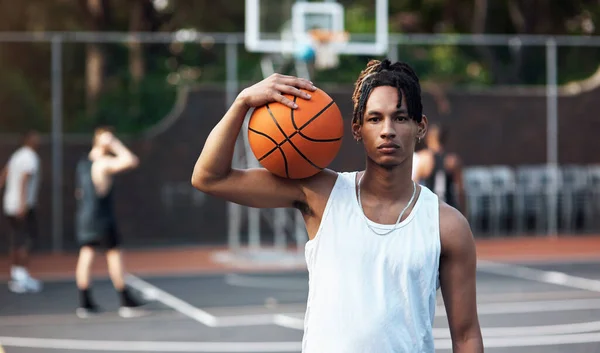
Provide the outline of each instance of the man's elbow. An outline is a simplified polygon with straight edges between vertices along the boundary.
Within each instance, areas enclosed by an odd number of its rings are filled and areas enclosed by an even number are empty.
[[[477,328],[473,328],[457,334],[453,340],[454,352],[477,353],[483,353],[484,351],[483,341],[481,331],[477,326]]]
[[[130,168],[132,168],[133,169],[138,167],[140,163],[139,160],[140,159],[136,156],[132,156],[130,160]]]
[[[216,183],[217,179],[214,176],[207,172],[198,168],[195,168],[192,174],[191,181],[192,186],[198,190],[206,193],[210,193],[212,186]]]

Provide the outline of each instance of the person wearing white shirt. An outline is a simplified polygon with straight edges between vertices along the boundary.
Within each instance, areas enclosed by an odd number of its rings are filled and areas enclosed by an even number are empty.
[[[299,109],[317,88],[307,79],[275,74],[241,91],[226,113],[210,132],[198,157],[191,176],[192,186],[206,194],[248,207],[263,208],[295,208],[302,214],[308,239],[303,248],[309,277],[301,350],[305,353],[328,352],[359,353],[367,352],[386,353],[408,352],[435,353],[435,325],[438,289],[443,299],[454,353],[484,353],[476,302],[476,246],[467,219],[437,196],[432,190],[411,180],[413,156],[416,143],[427,134],[428,120],[423,113],[420,82],[416,73],[407,63],[386,61],[370,60],[358,76],[353,94],[352,137],[363,146],[365,157],[364,170],[341,172],[326,168],[310,177],[301,179],[280,178],[263,168],[236,169],[232,167],[236,139],[250,109],[270,104]]]
[[[3,212],[9,228],[11,271],[11,280],[8,287],[14,293],[35,292],[41,291],[41,282],[31,277],[27,269],[29,258],[29,251],[37,232],[36,210],[40,180],[40,159],[37,153],[40,139],[37,131],[31,131],[25,134],[22,145],[13,153],[5,166],[0,172],[0,190],[4,187],[3,204]]]

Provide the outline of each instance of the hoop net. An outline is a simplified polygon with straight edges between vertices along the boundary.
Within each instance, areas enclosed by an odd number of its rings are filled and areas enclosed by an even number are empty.
[[[320,29],[315,29],[308,32],[312,39],[315,52],[315,69],[320,70],[332,69],[338,67],[339,63],[339,55],[336,50],[336,46],[345,44],[348,40],[349,37],[348,32],[336,32]]]

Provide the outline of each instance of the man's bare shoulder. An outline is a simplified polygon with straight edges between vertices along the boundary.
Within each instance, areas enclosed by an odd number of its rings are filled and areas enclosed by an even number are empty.
[[[104,173],[108,173],[110,168],[109,168],[111,164],[115,158],[110,156],[97,156],[92,162],[92,168],[93,168]]]
[[[338,177],[338,173],[330,169],[323,169],[323,170],[311,177],[301,180],[302,187],[309,191],[314,192],[325,192],[330,191],[333,187]]]
[[[460,211],[444,202],[440,201],[439,211],[440,225],[440,235],[442,243],[442,252],[459,252],[468,251],[473,245],[474,241],[472,232],[468,221]]]
[[[306,204],[307,212],[309,209],[314,216],[319,216],[319,219],[323,211],[338,177],[338,173],[330,169],[325,169],[313,176],[299,181],[306,197],[307,206]]]

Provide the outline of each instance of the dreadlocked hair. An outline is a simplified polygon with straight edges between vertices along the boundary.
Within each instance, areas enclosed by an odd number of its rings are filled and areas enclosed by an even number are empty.
[[[398,92],[398,107],[400,107],[402,100],[402,94],[404,94],[409,117],[417,122],[421,122],[422,116],[421,90],[419,80],[414,70],[408,64],[401,62],[392,63],[387,59],[382,61],[376,60],[369,61],[365,69],[362,70],[355,84],[354,92],[352,98],[354,107],[352,123],[357,123],[362,124],[367,101],[373,89],[380,86],[389,86],[397,88]]]

